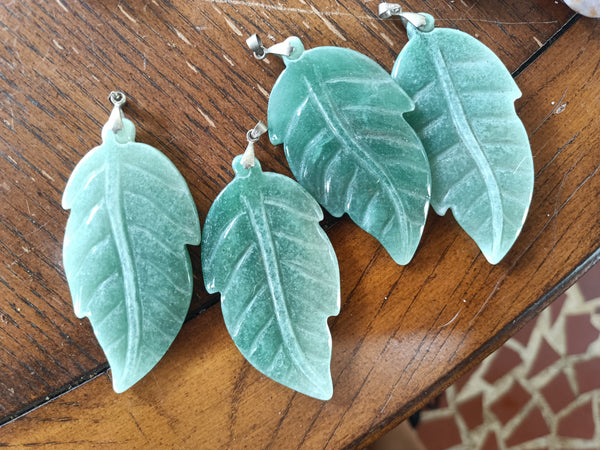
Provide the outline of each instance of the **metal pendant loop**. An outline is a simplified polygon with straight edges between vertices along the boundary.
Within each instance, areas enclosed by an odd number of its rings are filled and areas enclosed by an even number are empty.
[[[254,145],[260,138],[264,134],[268,131],[267,127],[263,122],[259,121],[253,129],[249,130],[246,135],[247,140],[248,144],[240,162],[245,169],[249,169],[250,167],[254,167],[255,163],[255,158]]]
[[[123,129],[123,117],[122,108],[125,103],[127,99],[124,93],[119,91],[112,91],[108,98],[114,106],[107,123],[109,123],[112,130],[115,134]]]
[[[246,40],[247,46],[253,51],[255,58],[261,60],[265,58],[268,54],[272,54],[278,56],[284,56],[289,57],[295,49],[287,41],[281,42],[283,43],[278,43],[268,48],[263,45],[261,40],[257,34],[253,34]]]
[[[381,2],[378,7],[378,12],[379,18],[383,19],[387,19],[391,18],[395,16],[400,17],[404,25],[410,23],[417,28],[424,27],[427,23],[426,17],[423,14],[410,12],[402,12],[402,7],[398,4],[389,3],[385,2]]]

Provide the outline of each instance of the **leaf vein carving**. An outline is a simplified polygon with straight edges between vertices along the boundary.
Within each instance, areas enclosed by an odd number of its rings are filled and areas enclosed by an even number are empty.
[[[275,320],[273,316],[271,316],[256,335],[253,340],[249,348],[248,357],[251,357],[256,351],[262,340],[264,336]]]
[[[428,176],[430,172],[427,168],[422,165],[424,164],[419,164],[415,162],[407,160],[403,160],[397,159],[399,160],[393,160],[388,163],[388,167],[396,167],[407,168],[416,173],[421,174]]]
[[[159,305],[161,314],[168,315],[172,321],[176,323],[180,323],[181,319],[182,318],[177,317],[173,311],[167,307],[165,303],[160,303]]]
[[[124,207],[124,194],[122,190],[122,165],[119,157],[117,149],[111,148],[106,160],[107,169],[105,173],[105,191],[107,210],[113,237],[120,261],[124,287],[126,317],[128,325],[127,330],[127,345],[125,371],[124,377],[128,379],[131,369],[137,366],[139,355],[139,341],[141,337],[142,313],[136,274],[137,270],[126,221],[126,215]]]
[[[413,102],[416,104],[421,103],[422,97],[429,95],[432,89],[435,89],[436,85],[436,84],[435,80],[430,80],[429,82],[415,92],[415,93],[412,97]]]
[[[333,167],[335,162],[339,159],[340,155],[340,152],[330,152],[330,154],[325,156],[324,160],[322,163],[323,168],[322,168],[320,172],[322,173],[325,180],[329,179],[324,177],[329,174]]]
[[[295,261],[291,260],[282,260],[282,264],[294,270],[310,280],[318,283],[328,288],[330,285],[330,281],[322,277],[317,274],[313,273],[307,271],[305,266]]]
[[[119,348],[124,340],[128,337],[124,334],[123,334],[120,336],[115,340],[105,345],[105,350],[106,352],[110,352],[115,348]]]
[[[503,207],[498,182],[485,153],[468,120],[462,104],[461,98],[451,77],[448,65],[440,48],[435,43],[431,42],[433,54],[432,59],[442,87],[452,119],[458,134],[475,163],[487,187],[491,208],[493,237],[493,250],[495,251],[501,242],[503,223]]]
[[[138,231],[145,235],[151,243],[159,247],[174,258],[180,258],[180,254],[176,252],[171,248],[165,244],[155,236],[153,232],[141,226],[137,225],[131,225],[130,230],[134,231]]]
[[[84,193],[88,187],[98,176],[103,174],[105,169],[105,165],[102,165],[99,169],[92,171],[89,175],[87,181],[82,189],[78,190],[71,199],[70,205],[75,205],[75,204],[82,193]]]
[[[130,171],[139,173],[143,175],[149,176],[153,180],[155,184],[159,184],[163,187],[175,193],[181,193],[185,194],[185,190],[179,187],[175,187],[173,184],[167,183],[164,179],[157,175],[152,172],[143,169],[135,165],[129,163],[125,163],[122,165]]]
[[[389,145],[395,146],[400,144],[406,149],[410,149],[421,152],[421,147],[417,142],[408,140],[405,136],[393,135],[390,133],[385,133],[383,132],[375,133],[371,130],[368,135],[357,137],[362,141],[369,141],[374,140],[387,143]]]
[[[285,134],[283,141],[288,142],[290,137],[292,133],[296,131],[298,124],[302,116],[302,112],[305,108],[308,103],[309,99],[308,100],[308,96],[299,106],[296,112],[292,117],[292,118],[288,124],[286,129]]]
[[[521,228],[522,227],[522,223],[516,223],[511,219],[509,217],[505,217],[504,220],[506,224],[507,226],[508,224],[509,229],[517,230]]]
[[[528,205],[526,202],[524,202],[522,198],[516,197],[510,194],[505,191],[503,195],[503,199],[507,202],[511,202],[517,205],[522,208],[526,209]]]
[[[95,329],[99,329],[107,318],[112,314],[119,308],[120,304],[121,303],[117,302],[110,308],[109,312],[99,319],[93,317],[91,318],[95,320],[93,324],[93,325]],[[125,334],[123,337],[126,338]]]
[[[88,296],[87,309],[91,310],[92,305],[97,299],[102,297],[98,295],[102,289],[117,277],[120,275],[120,271],[114,271],[109,275],[96,286],[91,292]]]
[[[383,185],[385,192],[391,200],[397,215],[403,219],[405,216],[404,205],[393,184],[390,179],[386,169],[377,161],[371,157],[368,150],[357,140],[353,136],[350,132],[350,127],[339,114],[327,114],[328,110],[333,112],[336,110],[328,92],[324,89],[317,88],[319,95],[306,77],[305,82],[309,88],[311,102],[317,106],[326,125],[335,136],[340,144],[340,151],[344,152],[347,157],[352,157],[356,165],[361,167],[364,171],[370,174],[372,178],[376,179],[382,177]],[[401,219],[399,222],[402,237],[407,243],[409,240],[409,236],[407,224]],[[359,153],[351,152],[342,144],[346,141],[350,141],[352,145]],[[315,72],[315,79],[319,79],[318,74]],[[323,83],[316,83],[317,86]],[[394,82],[391,78],[389,82]]]
[[[255,243],[250,243],[241,254],[236,263],[234,267],[230,272],[227,279],[223,285],[221,291],[224,296],[226,296],[232,283],[235,279],[235,275],[243,265],[244,265],[250,254],[255,248]]]
[[[359,84],[363,86],[367,84],[372,87],[378,86],[394,85],[395,83],[392,78],[386,79],[384,78],[376,79],[364,77],[339,77],[335,78],[331,78],[320,82],[319,84],[328,85],[333,85],[341,83],[346,84]]]
[[[159,267],[150,260],[146,260],[145,263],[152,267],[159,274],[177,291],[182,294],[187,294],[187,291],[179,286],[166,274],[166,272]]]
[[[388,120],[391,119],[404,120],[403,113],[402,111],[388,108],[380,106],[355,104],[351,104],[343,107],[342,110],[345,112],[349,112],[368,113],[371,115],[375,115],[375,114],[383,116]]]
[[[246,209],[256,237],[262,258],[263,268],[266,275],[277,322],[285,346],[289,351],[290,358],[301,372],[311,381],[319,378],[306,359],[304,350],[299,345],[289,314],[287,301],[282,284],[282,277],[279,258],[276,250],[265,207],[266,202],[261,193],[249,193],[248,196],[242,195],[241,199]],[[251,195],[253,202],[247,197]],[[293,213],[299,215],[298,210]]]
[[[439,151],[430,157],[430,163],[431,167],[441,165],[445,163],[452,163],[455,158],[457,152],[460,148],[460,142],[456,142],[450,146],[443,149]]]
[[[457,191],[460,191],[463,185],[468,184],[470,177],[474,174],[478,172],[478,169],[474,166],[461,176],[448,191],[446,191],[440,203],[445,204],[450,197]],[[485,193],[489,197],[489,193]]]
[[[350,204],[351,204],[352,199],[352,195],[351,186],[353,186],[354,181],[358,175],[359,170],[358,166],[354,166],[354,169],[352,174],[347,183],[347,184],[342,192],[346,192],[347,194],[345,209],[348,209]]]
[[[369,213],[369,209],[372,207],[376,200],[378,195],[378,191],[377,191],[370,196],[364,208],[362,222],[364,223],[368,218]]]
[[[315,221],[315,218],[309,214],[307,214],[277,200],[270,198],[266,198],[268,199],[264,199],[263,204],[275,207],[276,208],[284,210],[284,211],[299,217],[305,220],[311,221],[311,222]]]
[[[308,151],[315,148],[315,147],[319,147],[330,141],[332,138],[327,131],[327,129],[321,129],[300,151],[296,156],[300,162],[299,172],[302,176],[304,178],[308,172],[309,168],[306,161],[305,157]]]
[[[140,199],[149,204],[160,213],[161,218],[166,219],[175,229],[180,230],[187,234],[194,235],[195,231],[192,229],[183,225],[182,222],[171,217],[165,213],[164,208],[162,208],[152,199],[142,194],[138,193],[128,190],[123,190],[123,194],[126,194],[138,199]]]
[[[382,228],[382,234],[383,236],[387,236],[393,225],[395,218],[393,215],[391,215]]]
[[[77,224],[75,229],[69,229],[69,236],[77,236],[81,230],[85,227],[90,225],[95,217],[99,217],[98,213],[103,212],[102,210],[105,204],[104,197],[99,202],[91,207],[89,213],[86,217],[82,218],[81,223]]]
[[[309,240],[300,238],[280,231],[274,231],[273,234],[278,238],[285,239],[296,244],[301,247],[306,249],[319,250],[322,248],[318,243],[310,242]]]
[[[225,236],[230,233],[234,226],[239,222],[242,217],[246,216],[246,214],[243,210],[231,219],[226,227],[220,232],[219,237],[215,240],[216,244],[212,247],[210,255],[204,256],[207,258],[205,265],[212,265],[214,259],[218,254],[221,247],[226,241]]]
[[[265,372],[268,373],[273,373],[274,368],[278,361],[279,355],[283,353],[284,353],[283,346],[283,344],[280,344],[268,368]]]
[[[424,123],[420,127],[416,127],[415,130],[418,134],[423,136],[430,135],[435,128],[448,121],[448,117],[444,113],[439,116]]]
[[[232,336],[235,337],[237,336],[244,322],[247,318],[251,309],[259,298],[266,293],[267,288],[266,285],[262,285],[262,286],[250,299],[246,305],[244,309],[237,319],[232,329]]]
[[[168,334],[164,331],[162,327],[159,326],[155,323],[151,321],[148,321],[148,326],[153,329],[161,335],[168,341],[170,341],[174,338]],[[152,350],[152,346],[148,346],[150,350]]]
[[[83,260],[77,267],[75,273],[71,274],[71,279],[77,279],[82,269],[87,266],[88,260],[95,252],[95,250],[111,241],[111,235],[107,235],[99,241],[91,246],[89,250],[86,253]]]

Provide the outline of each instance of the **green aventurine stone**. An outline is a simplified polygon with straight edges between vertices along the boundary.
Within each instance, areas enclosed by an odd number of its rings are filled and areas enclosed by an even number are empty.
[[[135,128],[131,121],[123,118],[123,128],[116,134],[107,124],[102,131],[103,143],[88,153],[78,164],[70,177],[63,196],[63,207],[71,210],[65,233],[63,252],[64,266],[76,314],[79,318],[88,317],[112,370],[113,387],[116,392],[124,392],[151,370],[166,352],[180,329],[189,307],[192,291],[192,270],[186,244],[200,244],[200,225],[195,205],[184,179],[167,157],[151,146],[134,142]]]
[[[432,16],[426,15],[428,21],[421,31],[408,22],[407,27],[410,42],[401,50],[391,75],[412,98],[416,106],[415,110],[406,115],[406,119],[419,135],[429,158],[432,176],[432,207],[442,216],[450,209],[459,224],[476,242],[490,263],[496,264],[506,255],[521,231],[531,202],[534,181],[533,160],[526,131],[515,111],[514,102],[521,94],[511,75],[496,55],[478,40],[461,31],[450,29],[434,29]]]
[[[280,174],[263,173],[257,159],[254,166],[248,169],[243,168],[238,155],[232,163],[236,176],[217,197],[210,209],[206,219],[202,244],[202,268],[207,290],[211,293],[220,292],[224,319],[228,330],[236,345],[247,360],[263,374],[284,385],[310,396],[325,400],[331,398],[333,390],[330,372],[331,338],[327,323],[327,317],[340,313],[340,285],[338,263],[330,241],[317,223],[323,218],[321,209],[311,196],[296,182]]]
[[[398,264],[406,264],[412,259],[421,238],[429,206],[431,179],[428,161],[421,142],[403,116],[414,108],[413,102],[382,67],[366,56],[348,49],[332,47],[320,47],[306,51],[297,37],[287,39],[295,51],[288,57],[284,57],[286,68],[281,74],[271,91],[268,108],[268,119],[270,138],[273,144],[283,143],[286,156],[294,176],[332,215],[338,217],[347,212],[355,223],[378,239]]]

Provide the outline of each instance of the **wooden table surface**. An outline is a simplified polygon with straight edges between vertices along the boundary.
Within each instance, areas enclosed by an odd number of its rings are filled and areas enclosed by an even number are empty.
[[[112,392],[106,360],[88,323],[74,316],[62,265],[61,245],[68,213],[59,205],[68,175],[83,155],[100,142],[100,128],[109,115],[108,92],[120,88],[130,97],[125,113],[138,127],[138,140],[160,148],[187,179],[203,223],[211,202],[232,177],[231,160],[245,146],[245,131],[265,116],[269,91],[284,64],[277,57],[257,62],[246,48],[245,37],[257,31],[267,43],[297,34],[308,48],[325,45],[348,47],[364,53],[389,70],[407,38],[400,21],[379,21],[376,0],[290,0],[258,2],[235,0],[86,0],[11,0],[0,4],[0,424],[0,445],[70,447],[106,444],[131,448],[166,447],[189,448],[335,448],[365,445],[405,418],[500,345],[600,258],[600,24],[577,16],[562,3],[548,0],[414,0],[401,2],[406,10],[432,12],[439,25],[470,32],[495,51],[514,75],[524,95],[516,104],[531,139],[536,175],[532,207],[522,233],[505,260],[492,267],[450,216],[438,217],[431,213],[417,255],[408,266],[397,266],[377,242],[347,219],[326,219],[326,227],[339,258],[342,286],[342,311],[332,320],[334,397],[328,402],[317,401],[274,383],[245,362],[226,331],[216,296],[208,296],[202,285],[199,248],[190,249],[196,276],[190,316],[168,353],[149,375],[123,395]],[[265,169],[290,175],[283,152],[263,139],[257,151]]]

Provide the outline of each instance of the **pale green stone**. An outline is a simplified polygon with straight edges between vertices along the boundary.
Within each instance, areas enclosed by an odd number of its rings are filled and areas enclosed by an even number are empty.
[[[317,223],[323,218],[321,209],[311,196],[296,182],[280,174],[263,173],[257,159],[254,166],[248,169],[243,168],[238,155],[232,164],[237,177],[217,196],[207,215],[202,243],[202,263],[205,286],[210,293],[220,292],[224,319],[228,330],[235,343],[246,359],[263,374],[284,385],[310,396],[325,400],[331,398],[333,390],[330,372],[331,338],[327,323],[327,317],[340,313],[340,285],[338,263],[330,241]]]
[[[420,240],[429,207],[430,187],[430,173],[427,158],[422,145],[415,133],[402,116],[415,107],[411,100],[382,67],[364,55],[348,49],[333,47],[319,47],[305,52],[299,39],[294,37],[287,40],[294,48],[292,55],[284,58],[286,66],[271,91],[268,108],[268,121],[271,141],[275,144],[283,143],[286,156],[294,176],[332,215],[338,217],[347,212],[354,222],[378,239],[397,263],[406,264],[412,259]]]
[[[184,179],[167,157],[151,146],[134,142],[135,128],[131,121],[123,118],[123,129],[116,135],[108,125],[102,130],[103,143],[88,153],[75,168],[65,189],[62,202],[64,209],[71,209],[65,232],[63,255],[64,266],[76,314],[79,318],[88,317],[112,370],[113,387],[116,392],[124,392],[151,370],[166,352],[180,329],[188,310],[192,293],[192,270],[186,244],[200,244],[200,225],[195,205]]]
[[[511,75],[496,55],[478,40],[461,31],[450,29],[433,29],[433,18],[426,14],[428,21],[424,32],[407,23],[410,42],[401,50],[391,75],[416,103],[416,109],[405,116],[419,136],[429,157],[432,175],[432,207],[442,216],[450,209],[459,224],[476,242],[490,263],[496,264],[506,255],[522,229],[531,202],[534,180],[533,161],[527,133],[515,111],[514,102],[521,94]]]

